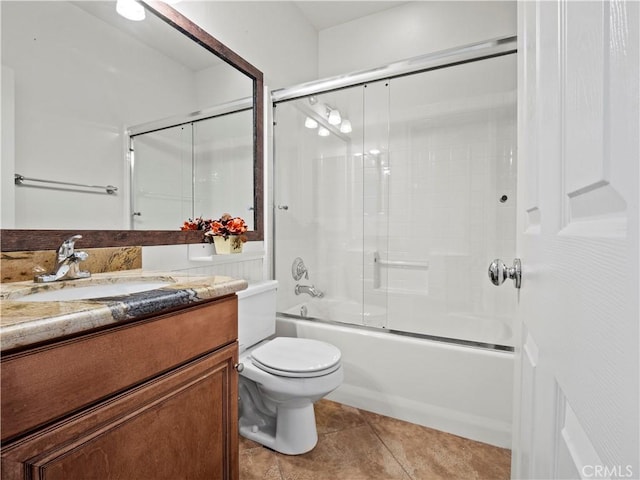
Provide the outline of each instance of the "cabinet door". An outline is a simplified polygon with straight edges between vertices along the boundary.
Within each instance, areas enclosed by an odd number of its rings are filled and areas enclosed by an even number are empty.
[[[53,480],[122,479],[238,479],[237,432],[237,374],[234,368],[237,358],[237,345],[235,344],[201,358],[63,421],[57,423],[4,448],[2,456],[2,479],[28,478]]]

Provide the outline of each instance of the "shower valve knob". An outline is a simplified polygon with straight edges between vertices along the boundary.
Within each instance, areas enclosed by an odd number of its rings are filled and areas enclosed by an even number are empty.
[[[508,278],[513,279],[515,288],[518,289],[521,287],[521,276],[522,272],[520,259],[515,258],[512,267],[507,267],[499,258],[492,261],[489,267],[488,272],[489,277],[494,285],[499,286]]]

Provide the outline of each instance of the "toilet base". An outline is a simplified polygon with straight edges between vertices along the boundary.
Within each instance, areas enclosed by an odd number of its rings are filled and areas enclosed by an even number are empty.
[[[260,424],[251,421],[243,415],[240,420],[240,434],[245,437],[278,452],[289,455],[296,455],[306,453],[314,448],[318,441],[314,409],[312,402],[304,405],[292,407],[278,406],[276,418],[266,419],[262,418]]]

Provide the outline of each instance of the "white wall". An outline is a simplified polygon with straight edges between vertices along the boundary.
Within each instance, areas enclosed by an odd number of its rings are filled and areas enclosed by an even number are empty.
[[[258,2],[244,1],[190,1],[178,3],[174,7],[231,49],[263,72],[266,85],[273,89],[285,87],[299,83],[316,79],[318,72],[317,50],[318,46],[318,36],[315,29],[292,2],[284,2],[262,1]]]
[[[516,34],[516,1],[417,1],[406,4],[323,30],[319,34],[319,74],[321,78],[384,65],[396,61],[428,53],[488,39]]]
[[[0,173],[0,193],[1,197],[0,226],[3,228],[14,228],[15,222],[15,214],[14,201],[15,191],[14,178],[15,168],[14,164],[15,160],[15,101],[15,84],[14,71],[2,65],[2,80],[1,85],[2,91],[0,99],[1,109],[1,113],[0,130],[1,134]]]
[[[221,62],[213,66],[196,72],[196,83],[197,105],[204,107],[224,104],[234,100],[246,98],[251,96],[253,91],[253,83],[251,79],[224,62]]]

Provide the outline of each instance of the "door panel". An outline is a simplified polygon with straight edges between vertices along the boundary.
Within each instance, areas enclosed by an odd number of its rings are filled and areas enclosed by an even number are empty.
[[[517,383],[512,474],[513,478],[639,478],[640,474],[638,458],[638,182],[638,131],[639,6],[637,2],[541,2],[519,4],[519,171],[523,173],[519,180],[518,252],[523,262],[523,282],[519,297],[517,320],[521,348],[517,348]]]

